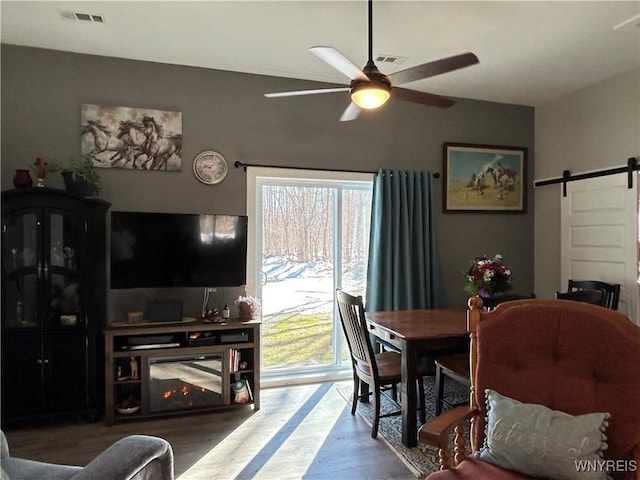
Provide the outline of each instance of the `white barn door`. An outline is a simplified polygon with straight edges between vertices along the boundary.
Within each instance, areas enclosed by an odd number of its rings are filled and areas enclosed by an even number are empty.
[[[567,183],[567,196],[561,199],[561,265],[562,291],[566,291],[568,279],[583,280],[597,280],[621,284],[619,311],[628,315],[634,322],[638,324],[638,214],[637,177],[631,190],[627,187],[627,174],[617,174]]]

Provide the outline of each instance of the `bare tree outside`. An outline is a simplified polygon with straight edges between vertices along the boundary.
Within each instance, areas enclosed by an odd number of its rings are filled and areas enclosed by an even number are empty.
[[[263,364],[265,368],[276,368],[332,364],[334,356],[333,332],[336,327],[333,301],[337,278],[345,290],[364,295],[368,252],[370,214],[372,193],[369,185],[365,188],[297,186],[271,185],[262,188],[263,221],[262,228],[262,269],[268,281],[262,288],[263,312]],[[336,247],[340,248],[340,256],[336,259]],[[335,267],[341,269],[336,276]]]

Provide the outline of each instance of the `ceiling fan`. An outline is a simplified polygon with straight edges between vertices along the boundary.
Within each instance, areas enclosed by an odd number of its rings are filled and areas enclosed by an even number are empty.
[[[341,92],[350,92],[351,102],[341,116],[339,121],[348,121],[356,119],[363,109],[374,109],[384,105],[391,95],[402,100],[443,108],[447,108],[456,103],[452,99],[437,95],[394,86],[435,76],[479,63],[477,56],[472,53],[466,53],[430,62],[409,68],[386,76],[380,72],[373,61],[373,42],[372,38],[373,22],[373,0],[368,0],[368,61],[361,71],[354,63],[333,47],[321,46],[312,47],[308,50],[352,80],[349,87],[330,88],[272,93],[264,94],[269,98]]]

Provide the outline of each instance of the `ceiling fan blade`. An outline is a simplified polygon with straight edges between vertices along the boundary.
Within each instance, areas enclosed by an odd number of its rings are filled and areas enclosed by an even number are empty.
[[[456,103],[455,101],[445,97],[433,94],[397,87],[393,87],[391,96],[406,101],[407,101],[435,107],[446,108],[450,107]]]
[[[392,84],[402,84],[434,76],[463,68],[479,63],[479,60],[475,54],[471,53],[467,53],[458,55],[412,67],[387,76]]]
[[[338,88],[331,88],[319,89],[307,90],[293,91],[281,92],[267,93],[263,96],[270,98],[285,97],[307,95],[319,94],[328,93],[347,92],[350,90],[349,87],[340,87]]]
[[[352,80],[356,79],[369,80],[367,76],[350,60],[335,48],[323,46],[316,46],[309,49],[309,50],[321,59],[334,68]]]
[[[350,121],[356,119],[359,115],[362,109],[356,104],[352,101],[345,110],[340,118],[340,121]]]

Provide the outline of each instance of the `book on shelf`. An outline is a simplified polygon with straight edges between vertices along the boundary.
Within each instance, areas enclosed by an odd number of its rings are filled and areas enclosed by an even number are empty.
[[[254,400],[250,383],[251,382],[247,379],[245,379],[245,382],[247,389],[249,397],[249,400],[252,401]]]
[[[231,349],[230,352],[230,373],[234,373],[238,371],[241,359],[241,351],[237,349]]]

